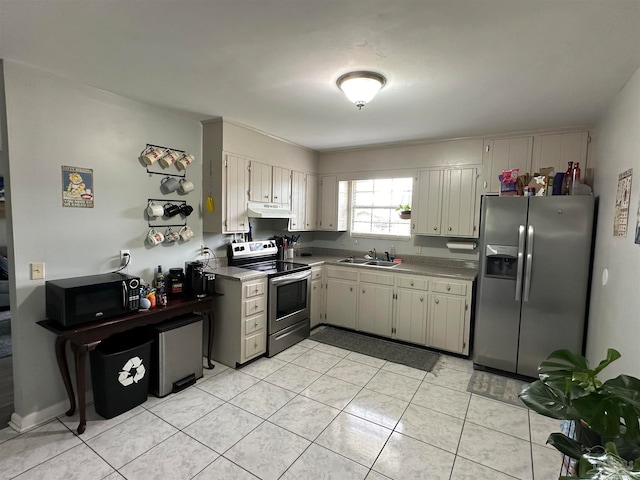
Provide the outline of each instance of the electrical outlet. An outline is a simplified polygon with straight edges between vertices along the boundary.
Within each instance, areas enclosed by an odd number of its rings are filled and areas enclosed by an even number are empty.
[[[200,250],[200,256],[204,256],[205,254],[205,249],[207,248],[206,245],[202,244]]]
[[[45,278],[45,264],[42,262],[39,262],[35,263],[31,263],[31,278],[32,280],[43,279]]]
[[[422,247],[420,246],[416,246],[415,249],[416,254],[421,254],[422,252]]]
[[[131,264],[131,261],[130,250],[126,249],[127,250],[120,250],[120,266],[124,266],[128,261],[128,266],[132,265]]]

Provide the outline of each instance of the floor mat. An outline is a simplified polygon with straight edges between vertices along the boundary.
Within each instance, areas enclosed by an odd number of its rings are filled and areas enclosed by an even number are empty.
[[[10,322],[10,318],[0,319],[0,358],[3,358],[12,355],[11,333]]]
[[[425,371],[430,371],[438,360],[439,354],[435,352],[390,341],[376,338],[363,334],[326,326],[322,326],[315,329],[311,334],[310,339],[318,342],[335,346],[359,353],[401,364]]]
[[[468,392],[513,405],[521,407],[525,407],[524,403],[518,398],[518,394],[530,383],[527,382],[479,370],[474,370],[467,387]]]

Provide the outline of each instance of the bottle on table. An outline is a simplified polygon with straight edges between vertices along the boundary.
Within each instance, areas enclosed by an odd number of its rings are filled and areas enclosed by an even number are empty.
[[[573,180],[573,162],[569,160],[567,170],[563,178],[563,182],[562,195],[570,195],[572,190]]]
[[[156,293],[156,304],[159,304],[159,306],[167,306],[166,282],[164,274],[163,274],[161,265],[158,265],[157,270],[154,277],[154,285]]]

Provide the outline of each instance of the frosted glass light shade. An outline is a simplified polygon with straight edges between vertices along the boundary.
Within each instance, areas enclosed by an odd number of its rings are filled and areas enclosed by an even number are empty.
[[[351,72],[340,77],[337,81],[337,85],[344,93],[348,99],[360,109],[366,104],[371,101],[385,84],[386,80],[382,75],[372,72]]]

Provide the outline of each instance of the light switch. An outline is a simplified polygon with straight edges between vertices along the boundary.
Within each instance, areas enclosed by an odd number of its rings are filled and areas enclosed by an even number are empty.
[[[37,263],[31,263],[31,278],[32,280],[43,279],[45,278],[45,265],[42,261]]]

